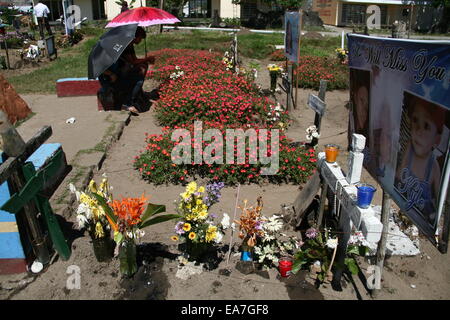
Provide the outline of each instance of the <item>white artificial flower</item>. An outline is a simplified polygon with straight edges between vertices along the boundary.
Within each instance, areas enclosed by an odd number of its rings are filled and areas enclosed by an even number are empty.
[[[135,233],[135,235],[136,239],[140,239],[140,238],[144,237],[145,233],[145,231],[140,229],[137,229]]]
[[[230,216],[226,213],[224,213],[223,216],[221,223],[222,227],[226,229],[230,227]]]
[[[234,232],[236,228],[236,223],[235,225],[234,221],[231,225],[231,228]]]
[[[215,240],[214,238],[215,243],[219,243],[221,242],[223,238],[223,234],[221,232],[217,232],[216,235]]]
[[[76,216],[77,221],[80,229],[84,227],[87,222],[88,224],[88,221],[86,217],[84,215],[80,214]]]
[[[320,137],[320,134],[317,132],[313,132],[311,135],[313,136],[311,137],[318,138]]]
[[[328,248],[333,249],[335,249],[337,247],[338,243],[338,239],[336,238],[332,239],[328,239],[326,244]]]

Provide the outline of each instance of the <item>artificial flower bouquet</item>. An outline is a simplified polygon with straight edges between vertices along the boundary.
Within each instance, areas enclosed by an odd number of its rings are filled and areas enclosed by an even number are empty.
[[[224,230],[227,226],[224,219],[221,224],[215,224],[213,220],[215,216],[209,213],[209,208],[220,200],[221,194],[220,190],[224,187],[224,183],[220,182],[209,184],[206,187],[197,185],[196,181],[192,181],[186,187],[185,192],[181,193],[177,209],[178,213],[181,218],[175,225],[175,231],[176,235],[172,236],[172,241],[178,241],[182,238],[185,244],[185,250],[188,260],[200,262],[203,256],[216,243],[220,243],[223,237]]]
[[[279,260],[284,257],[292,257],[297,249],[299,248],[299,242],[297,238],[293,236],[289,236],[281,232],[284,224],[282,216],[276,215],[272,215],[271,217],[262,219],[262,235],[254,248],[255,260],[259,263],[268,268],[273,267],[277,267]]]
[[[85,228],[88,232],[92,240],[95,255],[98,261],[101,262],[109,260],[113,254],[113,246],[110,234],[111,228],[104,210],[100,203],[96,199],[94,195],[98,195],[106,199],[112,199],[111,188],[108,184],[106,177],[104,177],[99,188],[94,180],[91,180],[87,189],[83,192],[78,191],[73,184],[69,184],[69,188],[72,193],[74,193],[79,204],[76,211],[76,218],[80,229]]]
[[[263,209],[262,197],[258,197],[257,202],[254,206],[247,207],[247,200],[244,200],[244,207],[239,207],[242,211],[239,221],[234,222],[239,225],[239,238],[243,239],[241,247],[241,260],[248,261],[253,261],[253,254],[254,248],[257,243],[258,239],[264,235],[264,232],[262,228],[263,220],[261,215],[262,207]]]
[[[271,91],[275,91],[276,89],[276,84],[278,76],[283,72],[283,68],[280,66],[276,64],[269,64],[267,67],[269,71],[270,75],[271,82],[270,85],[270,89]]]
[[[339,48],[335,49],[336,54],[338,59],[339,59],[342,64],[345,64],[348,57],[348,51],[342,48]]]
[[[107,197],[102,193],[93,193],[92,195],[102,208],[107,220],[114,231],[114,240],[118,247],[118,252],[120,263],[120,270],[123,275],[131,277],[137,271],[136,248],[136,241],[141,239],[145,233],[142,229],[149,226],[180,217],[176,214],[156,215],[166,211],[165,206],[148,203],[147,207],[145,208],[146,203],[148,199],[143,195],[138,198],[134,198],[130,197],[119,200],[113,200],[112,195]]]
[[[306,239],[304,243],[301,243],[301,249],[294,255],[294,263],[292,269],[292,273],[296,273],[301,269],[309,269],[311,278],[318,280],[321,283],[332,280],[332,276],[331,269],[334,262],[337,246],[337,238],[331,238],[329,229],[325,229],[325,232],[321,232],[314,228],[309,228],[305,233]]]
[[[294,256],[295,260],[293,265],[292,272],[295,273],[302,269],[309,269],[311,277],[318,280],[320,283],[332,281],[333,275],[331,271],[333,266],[337,250],[338,243],[338,239],[336,235],[332,236],[331,229],[326,229],[322,232],[314,228],[310,228],[305,233],[306,239],[304,243],[301,243],[301,248]],[[368,244],[361,232],[353,231],[348,243],[347,252],[347,256],[344,261],[345,266],[337,266],[341,268],[347,267],[352,274],[358,274],[358,267],[355,259],[355,255],[366,256],[368,249]]]

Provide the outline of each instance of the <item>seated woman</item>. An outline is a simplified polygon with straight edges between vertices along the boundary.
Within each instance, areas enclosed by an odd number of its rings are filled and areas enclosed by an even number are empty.
[[[146,32],[142,27],[138,27],[135,34],[135,38],[122,53],[118,61],[114,64],[99,77],[100,82],[102,86],[102,90],[107,91],[113,89],[116,96],[120,96],[120,93],[123,93],[122,97],[116,100],[120,100],[123,109],[135,113],[144,111],[144,109],[138,102],[139,96],[143,93],[142,89],[149,63],[153,64],[155,59],[152,55],[141,59],[137,58],[134,48],[135,44],[139,44],[146,36]]]

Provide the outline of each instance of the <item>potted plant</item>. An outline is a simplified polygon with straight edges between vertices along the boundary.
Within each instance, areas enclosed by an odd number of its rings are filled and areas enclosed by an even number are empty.
[[[95,198],[93,194],[99,194],[105,198],[111,198],[110,188],[107,180],[105,177],[98,188],[94,180],[91,180],[87,189],[83,192],[78,191],[72,183],[69,186],[70,191],[75,194],[76,198],[79,203],[76,213],[77,214],[76,218],[80,229],[86,228],[92,240],[94,252],[97,261],[102,262],[110,260],[113,256],[113,242],[110,233],[110,226],[108,222],[107,217],[102,207]]]
[[[109,223],[114,231],[114,240],[119,249],[120,271],[123,275],[130,277],[137,272],[136,247],[136,240],[140,240],[145,234],[143,230],[145,227],[180,217],[176,214],[156,215],[166,211],[165,205],[158,205],[150,203],[145,207],[148,199],[143,195],[138,198],[127,197],[120,200],[113,200],[112,197],[108,198],[101,194],[92,194],[102,207]]]

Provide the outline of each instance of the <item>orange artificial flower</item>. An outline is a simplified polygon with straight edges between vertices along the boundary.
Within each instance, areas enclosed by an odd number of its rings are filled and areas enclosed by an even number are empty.
[[[144,211],[144,207],[148,199],[143,195],[139,198],[123,198],[119,201],[115,199],[112,203],[111,206],[114,212],[118,219],[124,221],[128,226],[135,225],[141,222],[141,217]]]

